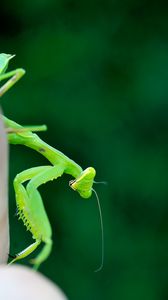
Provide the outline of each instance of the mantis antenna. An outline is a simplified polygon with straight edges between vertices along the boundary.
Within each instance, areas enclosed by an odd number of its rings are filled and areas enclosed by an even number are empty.
[[[94,184],[102,184],[107,185],[109,183],[106,181],[93,181]]]
[[[99,272],[103,267],[104,263],[104,228],[103,223],[102,212],[99,198],[97,193],[92,187],[92,190],[95,194],[97,202],[99,214],[100,219],[101,233],[101,261],[100,265],[95,271],[95,272]]]

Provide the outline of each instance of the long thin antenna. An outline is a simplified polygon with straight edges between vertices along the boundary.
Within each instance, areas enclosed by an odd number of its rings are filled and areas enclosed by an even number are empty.
[[[106,181],[93,181],[94,184],[102,184],[107,185],[109,183]]]
[[[100,203],[98,195],[96,191],[92,188],[92,189],[95,194],[97,202],[99,213],[100,218],[101,234],[101,263],[98,269],[95,270],[95,272],[96,272],[100,271],[103,267],[104,263],[104,228],[103,223],[102,212]]]

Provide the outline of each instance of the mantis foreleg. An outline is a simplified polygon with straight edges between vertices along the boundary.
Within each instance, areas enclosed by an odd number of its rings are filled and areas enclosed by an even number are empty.
[[[40,194],[37,189],[40,185],[47,182],[47,181],[55,179],[63,174],[64,168],[58,165],[59,166],[49,166],[37,167],[26,170],[17,175],[14,181],[14,186],[16,194],[16,200],[18,211],[19,218],[21,218],[29,231],[32,233],[34,239],[37,241],[31,245],[27,248],[16,255],[16,256],[11,263],[17,260],[21,259],[25,257],[35,250],[36,247],[43,241],[45,245],[40,253],[36,258],[31,261],[34,265],[36,269],[49,255],[51,251],[52,243],[51,236],[52,234],[50,224],[44,208],[42,200]],[[22,185],[26,180],[30,180],[26,188]]]
[[[24,223],[28,228],[30,225],[28,221],[28,215],[27,217],[28,211],[28,196],[25,188],[23,185],[24,182],[31,179],[32,177],[36,175],[42,171],[46,170],[51,167],[49,166],[45,166],[41,167],[35,167],[24,171],[18,174],[15,178],[14,183],[14,187],[16,195],[17,213],[18,216],[19,214],[19,219],[22,219]],[[9,264],[11,264],[16,261],[26,257],[27,256],[33,252],[38,246],[41,242],[41,238],[40,240],[36,239],[36,241],[25,249],[20,252],[16,254],[14,258]]]
[[[35,266],[36,269],[44,260],[46,260],[49,255],[51,251],[52,246],[51,233],[46,227],[46,222],[44,223],[45,219],[44,218],[45,209],[44,211],[40,211],[39,208],[39,204],[36,202],[34,202],[37,197],[41,197],[39,192],[37,196],[37,188],[48,181],[56,179],[62,175],[64,170],[65,169],[61,166],[57,165],[58,166],[53,166],[49,169],[45,171],[43,171],[31,179],[26,188],[29,199],[31,202],[31,207],[33,208],[35,216],[37,216],[37,209],[38,211],[38,224],[35,225],[38,226],[39,230],[39,238],[41,235],[41,239],[45,244],[45,245],[40,253],[36,258],[31,261]]]
[[[56,179],[62,175],[64,171],[64,167],[60,165],[56,165],[54,166],[48,166],[46,170],[45,169],[43,170],[39,173],[33,178],[31,179],[26,188],[26,189],[30,198],[31,195],[33,198],[33,193],[40,185],[44,184],[49,181]],[[41,167],[44,168],[46,167]]]

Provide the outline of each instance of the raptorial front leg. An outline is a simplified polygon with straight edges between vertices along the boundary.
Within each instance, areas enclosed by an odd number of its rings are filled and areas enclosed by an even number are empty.
[[[45,170],[42,169],[41,171],[37,173],[37,175],[32,178],[27,185],[26,189],[29,195],[29,197],[33,197],[33,194],[36,189],[43,184],[44,184],[49,181],[51,181],[58,178],[59,177],[61,177],[64,171],[65,167],[66,166],[61,165],[57,164],[59,165],[51,166]]]
[[[24,214],[24,210],[27,211],[28,201],[28,197],[27,192],[24,186],[23,187],[23,183],[29,180],[30,180],[38,174],[45,171],[46,171],[53,167],[51,166],[39,166],[41,167],[36,167],[28,169],[18,174],[17,175],[14,180],[14,186],[16,201],[17,209],[19,210],[18,213],[23,211],[23,215]],[[20,218],[22,218],[22,215],[19,215]],[[23,216],[24,218],[24,215]]]
[[[30,231],[31,232],[30,222],[29,217],[29,205],[28,203],[29,201],[26,189],[23,185],[23,183],[35,176],[39,173],[43,171],[49,170],[53,166],[44,166],[42,167],[37,167],[26,170],[20,173],[15,177],[14,182],[14,187],[16,195],[17,213],[19,219],[22,219],[24,223]],[[36,242],[32,244],[28,247],[22,251],[15,255],[14,259],[8,264],[10,264],[27,256],[34,251],[41,242],[41,239],[36,239]]]
[[[52,168],[52,166],[50,165],[46,166],[44,166],[34,167],[23,171],[16,175],[15,179],[14,180],[14,186],[16,194],[17,194],[17,188],[18,188],[20,184],[22,184],[27,181],[30,180],[37,175]]]
[[[25,257],[35,250],[42,240],[45,244],[42,250],[36,258],[30,261],[34,264],[34,268],[37,269],[42,262],[46,260],[49,255],[51,251],[52,245],[52,240],[51,236],[52,234],[50,224],[43,204],[41,196],[37,189],[41,185],[49,181],[57,178],[62,175],[64,171],[64,167],[57,165],[59,166],[48,166],[32,168],[24,171],[17,175],[14,181],[14,186],[16,194],[16,200],[19,211],[19,216],[32,234],[36,240],[37,241],[23,251],[22,251],[13,259],[11,263],[17,260],[21,259]],[[25,189],[23,183],[30,180]]]
[[[45,244],[43,248],[36,258],[30,261],[34,264],[34,268],[37,269],[41,263],[47,259],[51,251],[52,245],[52,235],[49,221],[44,209],[43,204],[41,201],[41,197],[37,190],[38,187],[43,184],[54,179],[56,179],[63,174],[64,170],[63,166],[59,166],[54,166],[49,169],[50,170],[43,171],[41,172],[31,179],[26,188],[27,194],[31,203],[32,209],[34,211],[36,211],[36,222],[38,223],[37,227],[39,228],[39,234],[41,230],[41,238],[42,240]]]

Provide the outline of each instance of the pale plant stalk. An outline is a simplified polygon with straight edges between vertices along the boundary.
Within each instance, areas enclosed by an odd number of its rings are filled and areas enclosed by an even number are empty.
[[[9,230],[8,211],[8,147],[6,135],[2,119],[2,114],[0,110],[0,242],[0,264],[6,264],[8,259],[9,247]]]

